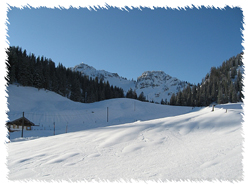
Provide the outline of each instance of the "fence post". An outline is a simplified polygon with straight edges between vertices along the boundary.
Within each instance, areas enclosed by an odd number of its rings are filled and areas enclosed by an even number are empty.
[[[108,106],[107,108],[107,123],[108,121]]]
[[[22,130],[21,137],[23,137],[24,124],[24,113],[23,111],[22,124]]]
[[[55,121],[54,123],[54,136],[55,134]]]

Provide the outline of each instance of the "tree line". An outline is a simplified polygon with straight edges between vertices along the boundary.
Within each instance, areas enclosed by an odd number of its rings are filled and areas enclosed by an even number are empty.
[[[6,64],[8,72],[6,78],[8,84],[18,83],[23,86],[29,86],[41,89],[43,88],[57,93],[74,101],[79,102],[89,103],[113,98],[124,98],[124,93],[123,89],[110,85],[108,81],[104,83],[103,79],[98,79],[97,77],[94,79],[84,76],[79,72],[72,71],[71,69],[64,67],[60,62],[57,67],[54,62],[50,59],[41,56],[36,57],[33,53],[28,55],[26,51],[21,49],[23,48],[11,46],[6,50],[7,56],[7,60]]]
[[[244,97],[242,93],[242,89],[243,85],[242,80],[242,74],[241,69],[243,66],[242,57],[243,53],[239,53],[236,57],[234,56],[228,60],[224,61],[220,67],[212,67],[210,71],[202,80],[202,82],[191,86],[190,84],[185,88],[177,93],[172,95],[170,100],[168,104],[172,105],[185,106],[207,106],[214,102],[220,104],[224,104],[230,102],[232,103],[241,102]]]

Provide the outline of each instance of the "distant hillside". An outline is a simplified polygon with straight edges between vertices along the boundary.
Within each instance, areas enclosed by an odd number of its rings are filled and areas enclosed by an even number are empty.
[[[108,82],[109,84],[123,89],[125,94],[130,88],[134,88],[136,83],[135,81],[127,80],[128,79],[120,76],[116,73],[111,73],[107,71],[103,70],[97,70],[93,67],[83,63],[80,64],[75,66],[71,68],[70,69],[75,72],[79,72],[84,76],[88,77],[89,79],[93,79],[98,78],[98,80],[103,80],[104,82]]]
[[[208,72],[205,77],[200,84],[194,85],[192,87],[188,85],[184,90],[172,95],[170,102],[171,105],[186,106],[207,106],[212,103],[224,104],[230,102],[232,103],[241,102],[244,97],[242,93],[242,89],[243,85],[242,80],[242,75],[244,72],[242,58],[243,53],[236,56],[232,57],[228,60],[222,63],[221,67],[212,67],[209,74]]]
[[[147,100],[152,101],[150,102],[155,102],[159,103],[164,100],[165,103],[170,100],[171,95],[178,92],[183,90],[189,83],[180,80],[176,78],[169,75],[162,71],[146,71],[139,77],[138,78],[136,84],[136,92],[139,93],[143,92]]]
[[[19,84],[23,86],[29,86],[34,87],[39,89],[43,88],[47,90],[53,91],[74,101],[81,102],[89,103],[113,98],[124,98],[124,92],[121,88],[110,86],[109,82],[104,82],[103,79],[93,78],[94,79],[84,76],[80,73],[64,67],[61,63],[56,67],[53,61],[42,56],[35,57],[34,54],[27,55],[25,51],[18,47],[9,47],[7,52],[8,58],[7,66],[8,72],[6,79],[9,84]]]

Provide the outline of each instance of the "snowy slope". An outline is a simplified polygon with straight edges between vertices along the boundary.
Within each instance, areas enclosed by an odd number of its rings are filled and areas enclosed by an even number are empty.
[[[105,81],[109,81],[110,85],[116,86],[122,88],[126,94],[129,89],[135,90],[138,96],[143,92],[147,100],[160,103],[162,99],[165,101],[165,99],[170,100],[172,94],[177,92],[185,87],[187,83],[176,78],[172,77],[168,75],[162,71],[147,71],[137,78],[137,81],[132,81],[125,78],[121,77],[116,73],[112,73],[102,70],[97,70],[91,66],[86,64],[82,63],[70,69],[72,70],[81,72],[81,74],[93,79],[96,77]]]
[[[133,106],[135,100],[123,99],[116,99],[90,104],[83,104],[72,102],[53,93],[26,87],[17,87],[13,85],[9,87],[10,118],[15,118],[16,114],[20,113],[25,110],[30,113],[28,118],[33,118],[33,122],[39,120],[45,124],[49,123],[53,120],[58,121],[58,131],[64,129],[63,121],[71,121],[73,130],[69,133],[23,141],[8,143],[8,155],[9,180],[69,180],[73,181],[84,180],[89,181],[93,180],[102,181],[106,180],[115,181],[123,179],[127,181],[132,179],[141,180],[194,180],[224,180],[237,181],[242,179],[242,138],[241,134],[242,110],[241,103],[221,105],[216,106],[215,111],[211,113],[211,107],[197,108],[165,106],[148,103],[138,102]],[[109,122],[106,121],[106,106],[109,106],[110,114]],[[39,132],[35,131],[25,132],[26,136]],[[40,136],[42,132],[51,134],[51,131],[40,131]],[[12,141],[19,141],[15,137]],[[74,132],[83,128],[85,130]],[[89,129],[84,125],[88,124]]]
[[[25,131],[24,135],[35,137],[42,136],[53,135],[54,123],[55,121],[56,130],[56,134],[66,133],[66,127],[68,124],[67,132],[72,132],[92,128],[118,124],[134,122],[140,120],[142,121],[165,117],[178,115],[189,112],[193,109],[190,107],[184,107],[180,109],[179,107],[173,107],[154,104],[145,102],[141,102],[136,100],[123,98],[119,99],[114,99],[93,103],[84,103],[74,102],[51,91],[46,91],[42,89],[38,91],[38,89],[30,87],[24,87],[13,85],[8,86],[8,95],[9,93],[8,103],[9,113],[8,111],[9,120],[12,121],[18,118],[22,117],[22,112],[24,112],[25,117],[34,123],[41,126],[34,128],[38,131],[34,132]],[[20,136],[20,132],[10,134],[11,140]],[[107,120],[107,112],[108,114],[108,123]]]

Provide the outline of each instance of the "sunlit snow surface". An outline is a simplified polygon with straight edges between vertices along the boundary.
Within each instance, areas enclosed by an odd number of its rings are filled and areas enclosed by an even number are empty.
[[[8,145],[8,163],[9,172],[8,179],[13,180],[43,180],[50,181],[54,180],[89,181],[93,180],[102,181],[117,181],[122,179],[128,181],[132,179],[145,181],[150,180],[160,181],[177,180],[221,180],[238,181],[243,179],[242,154],[242,140],[241,129],[242,115],[242,103],[233,104],[217,105],[213,113],[211,107],[197,108],[160,105],[136,101],[129,99],[115,99],[89,104],[75,103],[52,92],[26,87],[17,87],[12,85],[8,88],[9,94],[9,119],[12,120],[21,117],[23,110],[27,118],[36,124],[41,124],[33,131],[24,131],[24,138],[20,138],[21,132],[11,133],[10,137],[11,141]],[[56,126],[55,135],[53,129],[54,121]],[[66,124],[68,127],[66,135]]]

